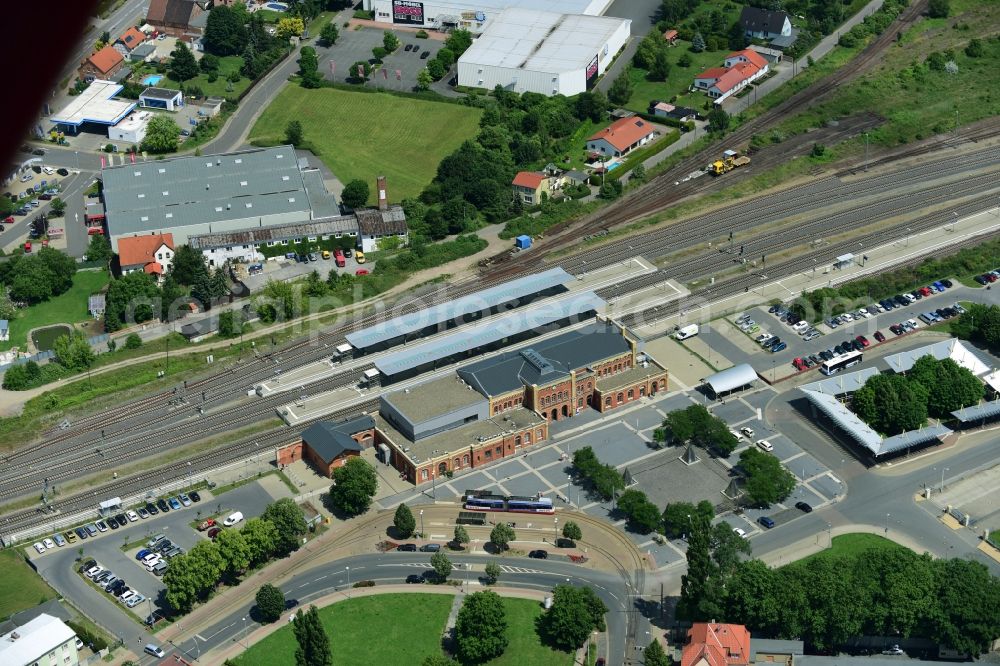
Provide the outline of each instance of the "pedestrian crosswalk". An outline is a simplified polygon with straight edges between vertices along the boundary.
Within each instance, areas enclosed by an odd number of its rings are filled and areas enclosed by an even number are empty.
[[[540,574],[545,572],[542,571],[528,568],[505,565],[499,565],[501,571],[508,573]]]

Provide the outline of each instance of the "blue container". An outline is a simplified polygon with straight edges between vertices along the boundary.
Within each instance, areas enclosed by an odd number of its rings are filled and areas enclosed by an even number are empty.
[[[530,248],[531,244],[531,237],[526,235],[522,235],[515,238],[515,246],[520,249],[526,249]]]

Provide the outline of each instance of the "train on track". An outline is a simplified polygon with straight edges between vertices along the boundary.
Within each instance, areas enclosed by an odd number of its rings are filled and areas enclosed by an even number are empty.
[[[481,511],[489,511],[519,513],[553,514],[555,510],[551,498],[544,497],[540,494],[532,497],[498,495],[488,491],[473,490],[464,492],[464,508],[468,510]]]

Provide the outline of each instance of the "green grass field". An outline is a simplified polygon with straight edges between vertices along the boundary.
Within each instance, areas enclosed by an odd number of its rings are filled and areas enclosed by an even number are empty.
[[[331,640],[337,663],[344,666],[413,666],[432,654],[440,654],[442,635],[453,600],[451,595],[424,594],[416,593],[362,597],[320,609],[320,616]],[[573,656],[542,645],[535,630],[535,620],[542,612],[540,604],[531,600],[504,598],[509,626],[509,644],[502,657],[486,662],[481,666],[571,666]],[[281,666],[294,664],[295,639],[291,626],[284,626],[254,646],[234,661],[240,666]],[[377,640],[351,640],[355,636],[376,636]]]
[[[729,54],[730,50],[722,50],[711,52],[692,53],[689,49],[691,43],[678,40],[675,47],[667,49],[671,69],[665,82],[647,80],[647,71],[633,67],[629,75],[634,86],[634,92],[625,107],[634,111],[647,112],[650,100],[668,101],[676,95],[675,105],[697,109],[701,109],[706,101],[711,99],[703,92],[687,93],[696,75],[711,67],[722,66],[724,58]],[[676,63],[685,52],[691,57],[692,63],[688,68],[681,67]]]
[[[49,300],[19,311],[17,317],[9,323],[10,331],[9,340],[0,342],[0,350],[6,350],[16,346],[25,349],[28,331],[37,327],[60,323],[71,324],[91,319],[87,309],[89,296],[101,290],[109,281],[108,273],[104,271],[78,271],[73,277],[73,285],[67,292]]]
[[[371,202],[375,201],[375,176],[387,175],[390,202],[397,202],[404,198],[417,196],[433,177],[439,162],[477,132],[481,110],[449,103],[440,103],[376,93],[359,93],[329,88],[310,90],[289,84],[264,112],[251,131],[250,140],[258,145],[272,145],[283,142],[286,124],[293,118],[302,122],[305,140],[315,146],[324,162],[343,184],[358,178],[370,184]]]
[[[8,549],[0,551],[0,570],[3,574],[0,578],[0,620],[6,619],[15,613],[35,606],[57,596],[54,590],[47,585],[25,562],[22,556],[17,550]]]
[[[837,558],[846,556],[853,557],[871,548],[888,549],[899,549],[903,547],[890,540],[874,534],[866,533],[852,533],[839,536],[833,538],[833,547],[823,550],[797,562],[801,563],[812,559]]]
[[[184,87],[188,89],[195,86],[201,89],[206,96],[215,97],[237,97],[252,84],[249,78],[241,75],[240,81],[232,83],[232,90],[227,90],[229,83],[226,77],[233,72],[239,72],[243,65],[242,56],[234,55],[221,57],[217,80],[209,83],[207,74],[201,73],[194,78],[184,82]],[[181,83],[166,76],[157,84],[160,88],[180,89]],[[155,68],[146,67],[139,76],[134,76],[133,80],[140,80],[148,74],[156,73]]]

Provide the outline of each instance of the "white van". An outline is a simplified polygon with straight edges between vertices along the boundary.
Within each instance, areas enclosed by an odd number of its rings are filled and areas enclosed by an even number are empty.
[[[690,324],[677,330],[674,335],[675,339],[680,341],[685,340],[698,334],[699,332],[699,326],[696,324]]]
[[[243,520],[244,516],[241,512],[238,511],[231,514],[223,521],[223,525],[227,527],[233,526]]]

